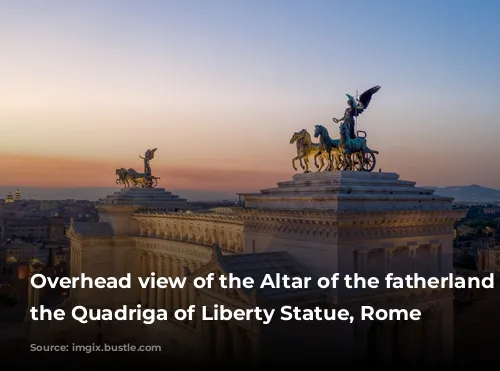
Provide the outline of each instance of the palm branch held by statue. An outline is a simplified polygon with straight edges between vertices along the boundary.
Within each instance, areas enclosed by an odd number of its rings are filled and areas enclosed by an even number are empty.
[[[342,118],[338,119],[334,117],[333,120],[336,124],[342,122],[348,126],[350,130],[350,135],[353,140],[356,137],[355,132],[355,118],[365,111],[368,107],[374,94],[379,91],[381,87],[377,85],[366,91],[360,95],[358,99],[348,94],[345,95],[348,97],[347,105],[348,103],[348,108],[346,109]]]

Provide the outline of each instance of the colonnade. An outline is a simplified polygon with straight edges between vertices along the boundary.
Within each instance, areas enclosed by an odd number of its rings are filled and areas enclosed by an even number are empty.
[[[229,364],[238,365],[243,364],[248,365],[249,362],[258,362],[259,346],[258,338],[255,334],[233,322],[217,321],[204,321],[201,323],[202,329],[202,334],[203,348],[207,356],[212,358],[212,360],[219,364]]]
[[[371,361],[384,363],[399,362],[403,361],[413,364],[420,362],[423,360],[428,363],[446,359],[444,352],[446,349],[444,336],[443,313],[440,309],[436,308],[427,310],[422,312],[422,319],[419,321],[389,321],[371,322],[367,321],[361,322],[357,325],[355,334],[357,354],[363,355]]]
[[[405,246],[390,246],[379,249],[364,249],[355,251],[355,271],[362,276],[370,276],[382,278],[388,273],[392,273],[396,275],[405,274],[418,273],[425,276],[437,276],[443,273],[442,256],[442,248],[441,244],[433,243],[434,244],[420,245],[417,244]],[[420,253],[425,250],[430,255],[428,261],[420,261]],[[374,272],[372,267],[376,267],[377,272]]]
[[[196,294],[194,285],[187,283],[183,288],[176,287],[176,288],[169,287],[165,288],[148,287],[147,289],[141,289],[141,296],[140,301],[142,306],[146,308],[157,309],[165,309],[170,312],[179,309],[188,309],[189,305],[196,305]],[[196,260],[156,253],[148,252],[142,252],[140,262],[140,276],[144,278],[149,277],[153,271],[156,277],[164,277],[181,278],[186,277],[185,267],[193,272],[205,264]],[[191,324],[195,324],[194,319]]]

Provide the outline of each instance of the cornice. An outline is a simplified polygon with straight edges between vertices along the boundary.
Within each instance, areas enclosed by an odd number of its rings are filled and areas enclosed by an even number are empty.
[[[341,223],[353,221],[353,224],[379,224],[406,221],[429,223],[441,221],[456,221],[464,216],[464,210],[423,210],[393,211],[377,211],[355,212],[332,210],[299,210],[265,209],[232,208],[234,215],[216,214],[192,213],[184,213],[163,211],[151,212],[142,211],[139,213],[134,213],[134,218],[139,220],[149,218],[165,218],[181,220],[218,222],[238,224],[243,224],[244,221],[265,221],[306,223],[334,225],[336,221]]]
[[[243,220],[237,216],[232,215],[216,214],[190,213],[169,212],[165,212],[147,213],[149,212],[134,213],[134,219],[139,220],[143,220],[152,218],[161,219],[169,219],[184,220],[194,222],[199,221],[218,222],[225,223],[243,225]]]
[[[451,226],[446,224],[440,224],[402,227],[398,226],[389,227],[385,226],[370,228],[342,228],[342,227],[317,224],[289,225],[279,223],[261,222],[249,222],[245,224],[245,231],[250,232],[267,234],[271,234],[275,237],[290,238],[312,241],[333,241],[339,239],[347,240],[392,238],[439,235],[451,233]]]
[[[312,224],[330,226],[336,225],[341,226],[358,226],[364,228],[372,226],[397,226],[436,224],[439,223],[445,224],[454,223],[464,215],[461,212],[457,213],[456,210],[406,211],[385,211],[363,212],[340,212],[329,210],[323,211],[295,210],[297,211],[281,210],[238,209],[234,211],[241,219],[245,221],[245,225],[249,222],[268,222],[285,223]]]
[[[206,259],[210,260],[213,256],[213,249],[208,247],[184,242],[166,240],[154,239],[146,237],[134,237],[137,249],[144,253],[151,253],[161,255],[165,255],[165,253],[173,253],[182,257],[194,259]]]
[[[463,210],[402,210],[375,211],[358,212],[337,210],[317,210],[311,209],[295,210],[273,209],[234,208],[233,209],[235,215],[247,218],[247,217],[267,215],[271,217],[285,216],[288,217],[292,216],[299,217],[339,217],[346,218],[350,217],[355,218],[363,217],[371,219],[374,217],[403,216],[414,217],[418,215],[425,217],[433,215],[451,218],[461,218],[465,213]]]

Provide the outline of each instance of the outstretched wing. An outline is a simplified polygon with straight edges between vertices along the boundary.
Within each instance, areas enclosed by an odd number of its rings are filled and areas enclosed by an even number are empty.
[[[154,159],[154,155],[157,150],[157,148],[153,148],[155,149],[150,150],[150,154],[148,155],[150,155],[150,159]]]
[[[381,86],[376,86],[371,88],[366,91],[359,96],[358,102],[360,103],[360,107],[356,110],[356,116],[357,116],[366,110],[370,103],[373,95],[380,90]]]

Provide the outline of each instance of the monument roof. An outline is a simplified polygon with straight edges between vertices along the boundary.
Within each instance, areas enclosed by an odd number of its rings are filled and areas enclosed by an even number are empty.
[[[398,174],[394,173],[351,171],[329,171],[300,174],[293,175],[292,180],[280,182],[273,188],[262,190],[260,194],[241,194],[244,199],[246,208],[255,209],[308,210],[330,210],[346,212],[431,210],[451,210],[453,198],[436,195],[432,189],[417,187],[416,182],[401,180]]]
[[[245,254],[227,255],[222,257],[222,266],[227,273],[231,273],[240,278],[250,277],[254,279],[255,287],[259,287],[266,275],[269,274],[275,279],[277,274],[290,277],[311,277],[311,274],[301,265],[286,251],[280,251],[276,252],[272,252]],[[291,294],[296,292],[314,290],[319,288],[315,284],[309,289],[298,289],[276,288],[266,287],[258,290],[258,295],[267,297],[275,295]]]
[[[187,208],[187,201],[184,199],[167,191],[163,188],[123,188],[111,195],[98,201],[98,207],[102,207],[108,205],[116,205],[129,206],[137,210],[141,209],[150,208],[167,210],[182,209]]]
[[[69,230],[67,231],[68,236],[73,235],[77,235],[80,237],[93,237],[97,238],[112,237],[114,234],[113,230],[110,224],[106,222],[76,222],[72,218]]]
[[[250,276],[254,281],[253,289],[242,288],[238,290],[242,292],[251,300],[255,300],[262,299],[266,301],[274,299],[280,299],[291,296],[297,297],[304,294],[319,293],[322,295],[326,292],[319,288],[316,283],[318,278],[313,275],[303,266],[299,263],[286,251],[266,252],[245,254],[223,255],[219,245],[214,246],[215,259],[196,272],[194,276],[204,275],[215,268],[217,268],[225,274],[232,274],[237,277],[243,279]],[[284,288],[282,284],[280,288],[273,288],[268,286],[260,288],[264,278],[267,274],[271,275],[274,283],[277,275],[303,278],[308,277],[312,278],[307,288]]]

